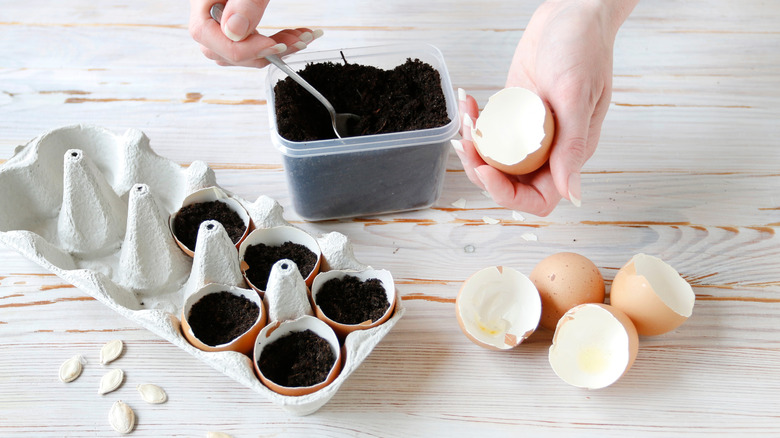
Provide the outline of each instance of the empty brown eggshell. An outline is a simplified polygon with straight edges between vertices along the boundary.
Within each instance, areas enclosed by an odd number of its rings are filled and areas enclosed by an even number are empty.
[[[691,316],[696,296],[689,283],[680,276],[675,269],[659,258],[641,253],[635,256],[619,270],[612,283],[610,294],[610,304],[626,313],[634,323],[639,334],[645,336],[650,336],[664,334],[678,327]]]
[[[367,329],[375,327],[387,321],[394,312],[396,300],[396,292],[393,279],[391,273],[386,270],[380,270],[368,269],[360,271],[340,270],[335,270],[319,273],[315,278],[311,290],[312,299],[316,316],[327,323],[336,332],[339,337],[343,338],[353,331]],[[352,276],[364,281],[375,278],[381,281],[385,291],[389,305],[382,317],[374,321],[369,320],[358,324],[345,324],[333,320],[324,313],[317,303],[317,296],[323,285],[328,281],[332,279],[341,279],[347,276]]]
[[[316,255],[316,262],[314,268],[304,279],[307,287],[311,287],[313,282],[319,271],[322,261],[322,252],[316,239],[307,232],[299,228],[287,225],[268,228],[258,228],[252,231],[244,240],[238,248],[238,255],[240,262],[241,268],[247,283],[254,289],[262,294],[264,291],[251,283],[245,272],[250,268],[244,260],[245,253],[248,247],[253,245],[262,244],[269,246],[280,246],[286,242],[290,242],[302,245],[306,247]]]
[[[190,344],[201,350],[210,352],[229,351],[233,351],[245,354],[250,355],[254,347],[255,340],[263,327],[265,327],[267,319],[267,314],[261,298],[255,291],[217,283],[210,283],[203,287],[186,298],[182,310],[181,316],[182,333]],[[193,305],[206,295],[213,293],[218,293],[224,291],[229,292],[237,296],[241,296],[246,298],[258,305],[260,312],[258,318],[249,330],[228,343],[215,346],[211,346],[204,343],[195,335],[188,321],[188,317]]]
[[[174,225],[176,217],[181,209],[189,205],[217,201],[222,202],[226,204],[241,217],[245,225],[245,230],[241,238],[235,244],[237,249],[254,228],[251,218],[247,211],[239,201],[230,196],[223,190],[219,187],[213,186],[198,190],[185,197],[179,209],[170,216],[169,225],[171,232],[178,246],[190,257],[194,257],[194,248],[190,249],[178,239]]]
[[[338,337],[331,327],[321,320],[313,316],[305,315],[293,320],[279,321],[270,324],[261,330],[254,345],[253,361],[255,372],[262,383],[271,390],[279,394],[289,396],[301,396],[313,393],[325,387],[335,380],[342,368],[342,353]],[[259,368],[258,363],[265,347],[288,334],[306,330],[310,330],[328,342],[332,348],[335,358],[334,364],[325,380],[315,385],[304,387],[289,387],[280,385],[265,377]]]

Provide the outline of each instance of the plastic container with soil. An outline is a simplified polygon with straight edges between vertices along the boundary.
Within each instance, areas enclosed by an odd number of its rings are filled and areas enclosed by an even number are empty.
[[[438,198],[443,184],[450,141],[458,131],[458,111],[457,100],[441,52],[433,46],[422,44],[418,45],[391,45],[316,52],[299,53],[286,59],[293,69],[300,71],[309,64],[344,63],[375,67],[384,70],[392,70],[408,62],[416,60],[431,67],[438,73],[446,116],[443,125],[421,129],[314,140],[294,141],[282,136],[279,127],[285,123],[277,119],[276,88],[278,82],[285,79],[285,74],[273,66],[269,69],[266,83],[272,141],[282,154],[288,186],[291,193],[294,208],[300,217],[309,220],[322,220],[396,212],[430,207]],[[345,95],[362,95],[359,90],[331,90],[321,86],[320,91],[333,102],[337,111],[350,112],[350,108],[342,104]],[[329,119],[321,104],[315,101],[304,104],[322,111],[322,117],[329,125]],[[402,115],[409,119],[425,116],[410,110]],[[428,93],[419,92],[416,98],[424,100],[429,98]]]

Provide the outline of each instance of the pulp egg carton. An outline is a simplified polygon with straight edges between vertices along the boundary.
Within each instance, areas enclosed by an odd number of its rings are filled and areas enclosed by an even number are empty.
[[[179,248],[169,226],[169,220],[190,194],[205,191],[237,201],[245,209],[254,228],[292,227],[283,217],[283,209],[274,199],[261,195],[252,203],[222,190],[217,184],[214,172],[204,162],[195,161],[186,169],[156,154],[142,132],[132,129],[120,135],[96,126],[75,125],[50,131],[17,148],[13,156],[0,167],[0,241],[73,285],[123,316],[137,323],[295,415],[306,415],[314,412],[330,400],[343,383],[405,313],[397,298],[392,316],[380,325],[348,334],[342,341],[341,372],[330,384],[310,394],[290,396],[272,391],[260,381],[254,370],[254,362],[245,354],[232,351],[204,351],[193,346],[184,336],[180,319],[186,298],[213,283],[250,290],[239,268],[237,249],[221,226],[211,226],[208,233],[203,233],[205,223],[201,225],[195,252],[191,258]],[[346,235],[333,232],[315,237],[321,251],[321,272],[344,270],[359,271],[371,268],[356,260]],[[276,272],[275,266],[265,292],[266,298],[288,296],[288,289],[308,290],[296,268],[293,273]],[[277,318],[291,319],[313,314],[309,301],[277,299],[266,312]]]

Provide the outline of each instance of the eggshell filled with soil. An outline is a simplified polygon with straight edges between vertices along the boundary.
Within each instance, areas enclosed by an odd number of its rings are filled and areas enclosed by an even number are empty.
[[[589,303],[604,303],[605,289],[603,278],[597,266],[590,260],[582,255],[570,252],[561,252],[547,257],[538,263],[530,275],[531,280],[539,291],[542,303],[542,313],[540,325],[548,330],[554,330],[559,320],[566,311],[580,304]]]
[[[304,230],[293,226],[284,225],[270,228],[259,228],[250,233],[239,248],[238,253],[242,271],[249,285],[256,290],[261,293],[266,289],[268,277],[271,269],[275,262],[282,259],[292,260],[297,265],[307,286],[310,287],[319,271],[322,259],[322,252],[315,238]]]
[[[256,373],[263,384],[276,393],[289,396],[300,396],[313,393],[327,386],[338,376],[342,365],[341,348],[335,332],[324,322],[312,316],[305,315],[293,320],[279,321],[268,325],[260,332],[255,343],[253,360]],[[290,382],[306,379],[305,373],[313,373],[315,369],[325,376],[318,382],[300,386]],[[330,347],[314,358],[311,354],[322,341]],[[287,346],[279,344],[291,340],[289,336],[301,336],[305,334],[306,338],[297,340],[295,344]]]
[[[488,349],[503,350],[514,348],[530,336],[538,326],[541,314],[541,301],[538,291],[529,278],[515,269],[499,266],[492,266],[476,272],[463,283],[456,300],[456,316],[461,329],[468,339],[478,345]]]
[[[695,300],[695,294],[689,283],[679,275],[675,269],[659,258],[644,254],[637,254],[619,270],[612,283],[610,294],[610,303],[624,312],[632,319],[640,335],[650,336],[664,334],[677,328],[691,316]]]
[[[627,315],[620,310],[605,304],[590,303],[577,306],[567,311],[557,324],[552,345],[549,350],[548,360],[554,372],[563,380],[573,386],[590,389],[599,389],[613,384],[629,370],[635,361],[638,351],[638,335],[634,325]]]
[[[203,351],[234,351],[246,354],[251,354],[255,340],[260,330],[265,326],[267,315],[262,300],[255,291],[216,283],[210,283],[189,296],[184,302],[181,315],[182,332],[190,344]],[[251,304],[256,305],[257,315],[253,322],[245,320],[250,310],[254,309]],[[193,309],[197,311],[198,322],[190,318],[195,317]],[[250,326],[242,331],[241,326]],[[198,309],[198,305],[207,307]]]
[[[375,327],[387,321],[393,313],[396,301],[396,293],[393,278],[388,270],[370,270],[352,271],[337,270],[319,273],[313,283],[311,291],[316,315],[334,329],[340,337],[345,337],[351,332]]]
[[[249,214],[239,201],[231,197],[220,188],[215,186],[205,188],[194,192],[183,199],[181,208],[170,216],[170,229],[178,246],[190,257],[194,255],[197,232],[201,223],[207,220],[218,220],[226,230],[237,249],[254,227]]]
[[[508,87],[491,96],[472,129],[473,142],[480,156],[491,166],[508,174],[517,175],[527,174],[536,170],[546,163],[549,157],[555,129],[552,112],[545,102],[535,93],[527,89],[519,87]]]

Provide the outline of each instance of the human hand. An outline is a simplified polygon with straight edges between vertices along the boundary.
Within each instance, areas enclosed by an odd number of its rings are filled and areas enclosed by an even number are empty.
[[[265,57],[271,55],[283,56],[306,48],[308,43],[323,35],[321,30],[313,31],[307,28],[285,29],[269,37],[259,34],[256,29],[270,0],[190,0],[191,6],[189,29],[192,38],[201,45],[201,50],[206,57],[223,66],[233,65],[262,68],[269,64]],[[211,18],[210,9],[215,2],[225,4],[221,21],[221,25]]]
[[[500,206],[543,216],[549,214],[562,198],[568,198],[574,205],[580,206],[580,169],[595,151],[605,116],[610,102],[612,86],[612,51],[617,30],[638,0],[595,1],[571,0],[545,2],[534,13],[516,49],[506,83],[506,87],[519,86],[535,91],[551,108],[555,118],[556,131],[548,163],[530,174],[517,176],[506,174],[486,164],[477,153],[471,140],[471,128],[478,115],[478,108],[475,99],[459,89],[459,107],[462,117],[461,131],[463,142],[452,142],[470,180],[487,191]]]

